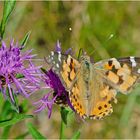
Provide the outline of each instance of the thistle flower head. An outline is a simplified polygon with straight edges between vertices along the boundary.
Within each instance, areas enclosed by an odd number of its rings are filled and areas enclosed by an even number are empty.
[[[44,71],[44,81],[46,85],[47,88],[51,89],[51,91],[45,95],[44,94],[43,98],[33,104],[38,105],[37,110],[34,112],[39,112],[45,109],[46,107],[48,110],[48,117],[50,118],[52,111],[53,105],[54,103],[58,104],[69,105],[73,110],[73,108],[70,102],[68,97],[68,93],[65,88],[61,81],[59,76],[51,69],[47,70],[49,71],[42,70]],[[56,49],[57,52],[61,52],[61,49],[60,44],[61,43],[57,42]]]
[[[8,48],[3,40],[1,45],[0,52],[0,89],[3,95],[7,98],[7,92],[14,103],[13,95],[18,93],[23,95],[23,96],[27,97],[38,88],[39,84],[39,80],[36,75],[40,74],[39,73],[39,67],[35,67],[33,63],[32,62],[32,58],[36,55],[31,55],[32,50],[27,51],[23,53],[21,51],[20,45],[19,47],[18,44],[16,44],[14,46],[14,41],[12,40],[9,47]]]

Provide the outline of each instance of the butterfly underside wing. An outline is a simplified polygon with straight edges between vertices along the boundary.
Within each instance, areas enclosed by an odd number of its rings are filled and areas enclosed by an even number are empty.
[[[140,58],[136,57],[127,57],[125,58],[118,58],[120,59],[113,58],[106,60],[104,60],[94,64],[95,69],[96,69],[100,70],[97,72],[105,79],[108,84],[122,93],[126,94],[131,91],[135,84],[139,82],[140,76]]]
[[[119,91],[125,94],[129,92],[139,80],[140,74],[140,58],[130,57],[123,58],[117,59],[113,58],[105,60],[100,61],[94,64],[90,63],[90,58],[86,55],[81,56],[80,61],[79,61],[75,59],[69,55],[63,55],[59,52],[60,53],[56,52],[51,53],[49,57],[49,61],[53,66],[54,71],[59,75],[65,87],[69,94],[69,98],[72,105],[76,113],[80,115],[81,118],[101,119],[106,116],[112,113],[113,112],[112,105],[111,106],[112,101],[117,102],[116,95],[117,92]]]

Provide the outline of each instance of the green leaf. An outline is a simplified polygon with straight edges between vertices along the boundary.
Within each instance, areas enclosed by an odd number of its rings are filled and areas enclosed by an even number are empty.
[[[24,139],[29,133],[30,132],[25,132],[25,133],[20,135],[15,138],[16,139]]]
[[[72,137],[72,139],[70,140],[79,139],[80,135],[81,134],[79,130],[77,131],[76,131]]]
[[[28,112],[29,106],[28,108],[28,103],[27,99],[24,99],[20,105],[20,109],[23,109],[21,110],[23,114],[24,113]]]
[[[16,77],[17,79],[24,78],[24,75],[23,75],[19,73],[15,75],[17,76]]]
[[[30,36],[31,32],[30,30],[25,36],[22,41],[21,43],[21,47],[22,45],[23,47],[27,45],[26,44]]]
[[[8,127],[4,127],[3,132],[1,138],[3,139],[7,139],[11,128],[13,126],[6,126]]]
[[[15,4],[16,1],[14,0],[6,0],[5,2],[4,0],[4,4],[3,15],[2,20],[0,26],[0,34],[1,40],[3,38],[6,26],[8,19],[14,8]]]
[[[67,124],[67,120],[69,112],[66,108],[62,107],[61,108],[61,112],[60,110],[61,116],[61,121],[60,134],[60,139],[64,139],[64,130]]]
[[[67,124],[67,119],[69,111],[63,107],[61,107],[61,111],[60,111],[61,113],[61,117],[63,121],[65,124],[66,126]]]
[[[7,120],[0,121],[0,127],[5,127],[11,125],[13,125],[27,118],[31,118],[34,116],[30,115],[16,114],[14,117],[14,118]]]
[[[46,139],[42,134],[41,135],[39,131],[38,133],[38,130],[31,124],[33,123],[28,123],[27,126],[30,133],[34,139]]]
[[[0,113],[1,118],[0,116],[1,119],[7,118],[8,115],[11,115],[12,111],[11,113],[12,109],[11,111],[11,106],[9,102],[10,101],[5,101],[2,107],[1,114]]]
[[[41,68],[42,72],[47,73],[47,70],[43,68]]]

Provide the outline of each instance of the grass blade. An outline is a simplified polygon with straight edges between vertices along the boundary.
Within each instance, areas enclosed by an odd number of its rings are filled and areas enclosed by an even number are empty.
[[[124,108],[123,113],[120,120],[120,126],[121,128],[126,126],[127,125],[128,125],[131,114],[132,116],[132,111],[134,107],[137,97],[139,94],[140,88],[136,88],[133,92],[133,93],[130,94],[127,102]]]
[[[1,136],[1,139],[7,139],[9,135],[10,130],[12,126],[6,126],[8,127],[4,127],[3,132]]]
[[[25,45],[26,47],[26,44],[30,36],[31,32],[30,30],[25,36],[22,41],[21,44],[21,45],[23,49]]]
[[[29,133],[30,132],[25,132],[25,133],[16,137],[15,139],[24,139]]]
[[[34,139],[47,139],[39,132],[38,131],[31,123],[29,123],[27,124],[28,128],[28,129],[30,133]]]
[[[0,127],[5,127],[11,125],[13,125],[27,118],[31,118],[34,116],[30,115],[16,114],[14,118],[7,120],[0,121]]]
[[[9,0],[5,1],[4,0],[4,4],[3,15],[2,20],[0,26],[0,34],[1,40],[3,38],[6,26],[8,19],[14,8],[16,1],[14,0],[11,1]]]
[[[76,131],[72,137],[72,139],[71,140],[79,139],[80,135],[81,134],[79,130],[77,131]]]

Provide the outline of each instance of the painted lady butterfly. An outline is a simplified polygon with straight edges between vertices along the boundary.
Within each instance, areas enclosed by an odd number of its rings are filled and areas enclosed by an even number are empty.
[[[140,74],[140,58],[131,56],[132,57],[120,58],[118,59],[114,58],[103,60],[93,64],[90,60],[90,57],[86,55],[85,54],[81,56],[79,61],[68,55],[61,54],[61,52],[51,52],[50,56],[47,59],[48,63],[52,64],[53,68],[53,69],[60,77],[65,87],[69,94],[69,98],[72,105],[76,113],[80,115],[83,119],[89,118],[94,119],[101,119],[106,116],[112,113],[113,111],[111,103],[113,100],[116,104],[117,103],[116,94],[118,91],[123,93],[126,94],[131,91],[132,87],[138,82],[139,82]]]

